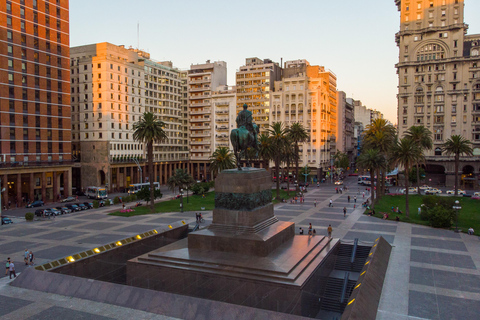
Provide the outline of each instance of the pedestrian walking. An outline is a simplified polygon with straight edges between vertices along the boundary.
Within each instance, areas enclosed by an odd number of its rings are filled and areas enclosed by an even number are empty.
[[[7,276],[9,271],[10,258],[8,256],[6,263],[6,267],[5,276]]]
[[[347,210],[345,206],[343,209],[344,217],[346,217],[346,214]]]
[[[32,266],[34,265],[34,261],[35,259],[34,255],[32,251],[29,252],[29,258],[28,256],[29,261],[29,265]]]
[[[352,197],[348,196],[348,203],[350,203],[351,198]]]
[[[315,199],[314,203],[314,207],[318,206],[317,205],[317,200]]]
[[[365,193],[364,191],[362,195],[363,197],[364,199],[365,197]]]
[[[333,202],[331,198],[329,201],[329,207],[333,207]]]
[[[312,224],[310,223],[309,222],[308,235],[312,235]]]
[[[14,261],[10,261],[9,266],[9,278],[12,279],[12,273],[14,277],[15,278],[16,278],[15,267],[14,263],[12,262]]]
[[[28,265],[28,259],[29,253],[28,249],[25,249],[24,254],[24,259],[25,265]]]
[[[333,229],[331,225],[329,223],[328,229],[327,227],[328,237],[330,238],[332,237],[332,233]]]
[[[358,197],[354,196],[354,202],[356,203],[357,198]]]

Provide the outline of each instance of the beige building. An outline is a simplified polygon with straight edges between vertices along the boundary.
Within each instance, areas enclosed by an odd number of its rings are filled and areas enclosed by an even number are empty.
[[[356,155],[355,150],[354,127],[354,107],[352,98],[347,98],[346,93],[342,91],[337,91],[337,106],[338,104],[337,113],[337,139],[336,146],[338,150],[346,154],[349,158],[351,163],[354,162],[354,158]]]
[[[453,158],[445,155],[442,151],[441,145],[452,135],[461,135],[473,142],[475,157],[463,158],[460,168],[463,174],[461,184],[466,187],[478,186],[478,179],[480,172],[480,35],[467,35],[468,25],[464,23],[464,0],[396,0],[395,2],[400,12],[400,31],[395,35],[399,51],[399,62],[396,66],[398,71],[399,81],[398,104],[398,128],[401,136],[411,125],[424,125],[433,132],[434,147],[427,155],[426,171],[441,184],[452,185],[454,180]]]
[[[331,157],[336,151],[337,119],[337,100],[336,75],[320,66],[312,66],[305,60],[286,61],[283,71],[284,76],[282,80],[275,82],[275,90],[272,94],[272,117],[271,122],[284,122],[287,127],[297,122],[303,124],[309,133],[309,141],[302,144],[300,149],[301,153],[299,167],[308,166],[314,173],[318,179],[325,177],[325,173],[329,170]]]
[[[186,141],[186,121],[184,109],[181,72],[172,66],[171,62],[158,62],[151,60],[149,53],[108,43],[99,43],[71,48],[72,120],[72,142],[73,156],[80,162],[73,168],[74,180],[81,189],[91,186],[106,186],[110,191],[123,189],[134,183],[147,182],[148,170],[146,163],[146,149],[144,145],[133,140],[133,126],[141,117],[144,112],[152,112],[166,124],[165,130],[169,139],[154,145],[154,174],[156,182],[165,184],[176,168],[187,168],[188,152]]]
[[[259,127],[261,133],[268,129],[268,126],[272,123],[270,117],[270,95],[274,88],[274,82],[281,80],[282,70],[279,64],[269,59],[247,58],[245,66],[241,66],[239,71],[236,74],[237,100],[237,113],[243,109],[243,105],[247,104],[249,109],[253,115],[253,120]]]
[[[214,150],[219,147],[226,147],[233,151],[233,147],[230,141],[230,133],[232,129],[236,128],[236,86],[225,86],[217,87],[212,93],[212,102],[214,113],[214,126],[212,138],[214,141]]]
[[[208,61],[204,64],[191,65],[188,71],[188,101],[189,143],[190,165],[190,172],[196,180],[202,180],[209,179],[210,175],[208,168],[209,158],[213,152],[215,147],[214,140],[215,135],[214,128],[214,106],[212,100],[212,92],[219,86],[226,85],[227,71],[226,62],[222,61],[212,62]]]

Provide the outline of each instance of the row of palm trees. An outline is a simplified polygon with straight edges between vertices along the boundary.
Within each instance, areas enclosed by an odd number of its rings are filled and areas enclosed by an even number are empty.
[[[423,126],[413,126],[409,128],[401,139],[397,136],[395,128],[384,119],[377,119],[367,126],[364,135],[362,152],[357,161],[359,166],[369,170],[371,178],[371,182],[372,186],[377,186],[376,192],[371,191],[371,203],[373,208],[376,202],[384,195],[385,189],[385,176],[394,166],[403,167],[405,177],[406,211],[406,216],[409,217],[409,172],[415,165],[417,177],[417,190],[420,194],[420,188],[419,165],[425,162],[424,155],[425,151],[431,149],[433,145],[432,134],[429,129]],[[458,196],[458,175],[459,159],[460,155],[472,155],[473,151],[470,141],[459,135],[452,135],[442,146],[443,151],[448,155],[454,155],[455,163],[455,196]],[[375,185],[375,177],[379,177]]]

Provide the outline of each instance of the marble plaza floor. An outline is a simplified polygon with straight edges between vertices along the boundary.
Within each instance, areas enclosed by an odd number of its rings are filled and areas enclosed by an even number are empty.
[[[360,242],[371,243],[379,236],[383,236],[393,247],[376,319],[475,319],[480,313],[480,242],[478,237],[425,227],[396,222],[386,221],[362,215],[360,207],[363,200],[363,189],[359,189],[354,178],[350,178],[345,181],[351,191],[335,194],[335,187],[329,184],[310,188],[303,204],[282,203],[275,206],[275,213],[280,220],[295,222],[297,235],[301,226],[306,234],[310,222],[318,235],[326,235],[328,225],[333,226],[333,237],[348,242],[358,238]],[[63,216],[48,220],[2,226],[0,230],[0,259],[4,262],[8,256],[16,262],[17,272],[22,272],[26,267],[23,263],[23,250],[28,249],[33,251],[39,264],[152,229],[164,227],[170,223],[181,220],[191,223],[195,222],[195,213],[168,213],[127,218],[107,216],[106,209]],[[54,319],[58,318],[79,319],[170,319],[165,316],[127,308],[51,294],[21,289],[10,286],[8,277],[0,278],[0,319]],[[206,226],[211,220],[211,212],[205,212]],[[343,207],[347,207],[347,217],[343,215]],[[358,198],[354,210],[353,196]],[[329,207],[330,198],[333,202],[333,207]],[[350,194],[351,202],[347,200]]]

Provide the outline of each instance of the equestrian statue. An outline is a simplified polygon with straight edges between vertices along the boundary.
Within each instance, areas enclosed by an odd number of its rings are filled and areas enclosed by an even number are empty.
[[[248,108],[247,104],[243,104],[243,111],[240,111],[236,119],[237,128],[232,130],[230,134],[230,139],[233,146],[235,156],[238,170],[242,170],[240,165],[240,161],[243,156],[247,160],[247,166],[251,165],[248,158],[249,154],[248,149],[251,148],[256,151],[255,157],[258,157],[259,148],[259,144],[258,139],[259,129],[257,125],[253,122],[252,112],[247,109]]]

